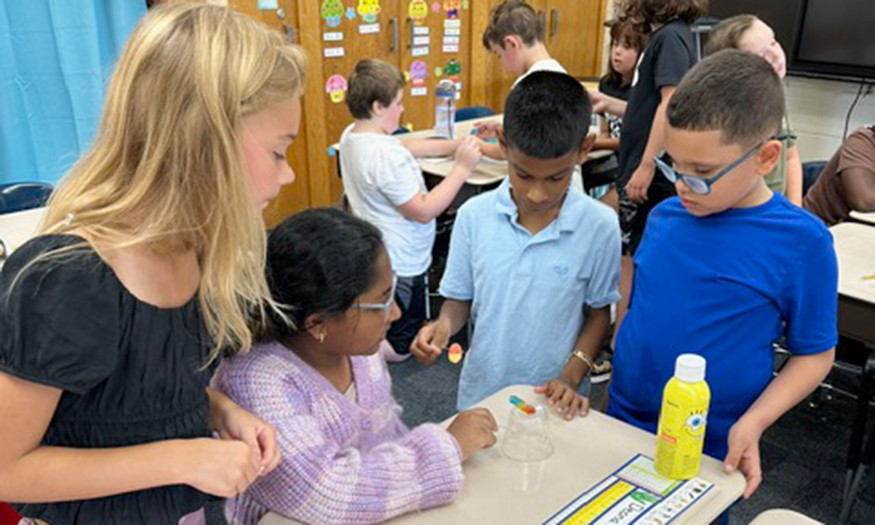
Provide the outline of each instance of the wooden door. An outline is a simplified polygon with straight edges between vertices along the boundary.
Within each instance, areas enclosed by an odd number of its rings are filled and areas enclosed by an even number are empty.
[[[546,46],[552,57],[559,61],[567,70],[570,75],[580,79],[594,79],[599,77],[604,27],[606,0],[546,0],[544,15],[544,37]]]
[[[402,125],[412,124],[415,131],[434,127],[435,89],[441,80],[453,78],[460,89],[456,107],[469,106],[471,86],[470,78],[472,36],[471,31],[471,13],[470,4],[481,0],[399,0],[398,13],[403,18],[401,45],[402,52],[399,67],[409,75],[404,97],[405,112],[402,118]]]
[[[325,120],[324,125],[328,144],[334,144],[338,142],[344,129],[353,122],[345,102],[345,93],[341,95],[340,88],[346,86],[357,62],[365,58],[379,58],[397,66],[399,62],[402,30],[397,7],[398,0],[323,0],[321,6],[333,8],[332,15],[342,9],[343,13],[339,20],[321,16],[319,23],[320,55],[317,59],[322,61],[322,77],[321,82],[324,87],[319,102],[324,105]],[[342,194],[342,185],[334,156],[329,159],[328,177],[333,197],[336,203]],[[319,15],[329,14],[322,10]]]

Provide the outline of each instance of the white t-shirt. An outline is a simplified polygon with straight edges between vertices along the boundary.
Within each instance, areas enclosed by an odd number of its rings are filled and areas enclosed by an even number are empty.
[[[524,73],[517,78],[513,84],[512,88],[516,86],[523,78],[536,71],[550,71],[562,73],[567,73],[566,69],[556,60],[552,58],[547,59],[543,59],[536,62]]]
[[[353,214],[377,226],[382,232],[393,270],[401,277],[411,277],[420,275],[426,272],[431,263],[431,252],[435,237],[435,220],[424,224],[405,218],[398,208],[412,199],[419,193],[426,194],[427,190],[422,173],[416,160],[395,136],[373,133],[351,133],[352,124],[343,132],[339,148],[344,192],[348,199]]]

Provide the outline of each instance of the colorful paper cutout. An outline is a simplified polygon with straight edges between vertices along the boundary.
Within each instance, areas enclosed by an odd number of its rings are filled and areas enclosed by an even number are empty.
[[[460,0],[444,0],[443,8],[447,11],[447,15],[449,19],[455,19],[459,17],[459,12],[461,5]]]
[[[344,13],[344,6],[341,0],[324,0],[321,6],[320,14],[329,28],[337,28],[340,24],[340,20]]]
[[[438,78],[442,77],[443,75],[443,69],[439,66],[437,67],[436,67],[434,71],[434,75]]]
[[[433,13],[439,13],[441,9],[441,4],[438,2],[434,2],[432,5],[432,9]]]
[[[337,104],[343,102],[348,86],[347,80],[341,74],[334,74],[328,78],[325,87],[325,91],[329,94],[331,102]]]
[[[374,23],[381,9],[379,4],[379,0],[359,0],[357,12],[365,23]]]
[[[349,6],[346,10],[346,16],[350,21],[354,20],[356,16],[356,12],[355,8]]]
[[[425,61],[417,60],[411,63],[410,76],[414,85],[421,85],[427,77],[427,65]]]
[[[425,0],[411,0],[408,9],[408,13],[416,25],[422,25],[428,15],[428,6]]]
[[[451,59],[446,65],[443,70],[445,75],[452,76],[457,76],[461,74],[461,64],[455,59]]]

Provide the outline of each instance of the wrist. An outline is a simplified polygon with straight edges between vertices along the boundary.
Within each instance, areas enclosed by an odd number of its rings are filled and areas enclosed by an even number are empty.
[[[167,455],[171,461],[162,462],[167,466],[168,471],[165,475],[171,480],[169,484],[180,485],[186,485],[191,484],[188,476],[192,470],[186,462],[187,458],[191,457],[192,440],[178,439],[174,439],[166,442],[169,448]]]

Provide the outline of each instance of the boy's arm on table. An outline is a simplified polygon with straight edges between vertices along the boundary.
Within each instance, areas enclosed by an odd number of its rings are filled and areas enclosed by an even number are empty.
[[[20,379],[0,372],[0,420],[4,421],[4,431],[0,433],[0,500],[21,503],[34,503],[85,500],[169,485],[186,484],[208,493],[228,498],[244,490],[258,477],[261,460],[258,450],[252,450],[244,441],[208,439],[169,440],[140,445],[114,448],[92,449],[45,446],[41,443],[61,397],[62,390]]]
[[[480,160],[479,140],[474,137],[467,137],[463,139],[455,150],[456,163],[448,175],[434,188],[426,194],[418,193],[409,201],[401,205],[398,209],[407,219],[422,223],[426,223],[436,218],[447,209]]]
[[[471,302],[445,298],[438,318],[425,326],[420,330],[411,346],[411,353],[421,362],[426,365],[431,365],[440,355],[449,342],[450,338],[457,333],[466,324],[470,312]]]
[[[455,153],[463,139],[448,140],[444,139],[404,139],[402,135],[399,139],[402,145],[411,152],[414,157],[432,157],[449,156]]]
[[[649,187],[655,175],[655,163],[654,159],[664,148],[664,128],[666,111],[671,97],[677,86],[668,86],[660,88],[661,101],[655,113],[649,137],[640,163],[633,173],[626,187],[626,192],[631,201],[642,202],[646,200]]]
[[[578,394],[578,387],[591,370],[588,364],[581,358],[574,354],[579,351],[586,355],[594,363],[610,326],[610,305],[602,308],[592,308],[586,317],[582,328],[573,350],[558,378],[550,381],[536,388],[534,392],[548,396],[550,405],[555,407],[557,413],[569,420],[577,413],[584,417],[589,411],[589,399]]]
[[[794,145],[787,149],[786,164],[786,196],[789,201],[797,206],[802,206],[803,190],[803,178],[802,165],[798,148]]]
[[[729,450],[725,462],[725,467],[728,472],[738,469],[743,473],[747,481],[744,498],[749,498],[760,484],[762,477],[759,449],[759,441],[763,432],[782,416],[815,390],[829,372],[834,362],[835,349],[831,348],[825,352],[808,355],[798,355],[791,357],[783,369],[739,420],[731,428],[728,439]]]

